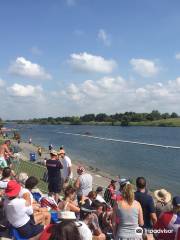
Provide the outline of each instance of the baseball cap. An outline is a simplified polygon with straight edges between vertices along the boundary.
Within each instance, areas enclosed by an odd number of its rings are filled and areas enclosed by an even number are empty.
[[[10,180],[7,185],[7,188],[5,190],[5,195],[8,197],[16,197],[19,193],[21,189],[20,183],[19,185],[15,180]]]
[[[175,206],[180,207],[180,196],[175,196],[172,201],[172,204]]]

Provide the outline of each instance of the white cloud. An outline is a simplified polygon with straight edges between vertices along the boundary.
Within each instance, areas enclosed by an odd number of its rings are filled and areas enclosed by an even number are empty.
[[[0,78],[0,87],[4,87],[5,85],[5,81],[4,80]]]
[[[69,61],[69,62],[74,69],[87,72],[92,72],[107,73],[111,73],[117,65],[115,61],[116,60],[109,59],[111,60],[107,60],[100,56],[92,55],[85,52],[83,53],[77,54],[75,53],[71,54],[71,58]]]
[[[10,94],[10,95],[18,97],[28,97],[41,96],[43,90],[41,86],[24,85],[21,85],[16,83],[14,84],[10,87],[7,89]]]
[[[30,50],[33,55],[35,55],[39,56],[43,53],[42,52],[39,48],[40,47],[34,46],[30,49]]]
[[[175,54],[175,58],[178,60],[180,60],[180,53],[176,53],[178,54]]]
[[[100,29],[98,33],[98,39],[102,41],[104,45],[109,46],[111,45],[111,42],[110,37],[104,29]]]
[[[37,64],[25,59],[24,57],[18,57],[15,62],[12,63],[9,69],[10,73],[14,74],[19,76],[26,77],[34,79],[52,79],[52,76],[48,73],[46,72],[44,68]]]
[[[150,60],[144,59],[134,59],[134,58],[130,60],[130,64],[133,66],[133,70],[137,73],[143,77],[152,77],[156,75],[159,71],[159,67],[156,64],[156,63]]]
[[[162,83],[162,82],[155,83],[144,85],[136,86],[132,81],[128,81],[120,76],[115,77],[105,77],[95,81],[91,80],[86,80],[82,83],[78,84],[73,83],[63,90],[63,98],[66,106],[71,106],[71,111],[73,112],[71,115],[76,113],[81,114],[92,112],[96,113],[101,112],[111,113],[129,111],[145,112],[149,112],[155,109],[164,112],[170,112],[174,111],[180,113],[178,104],[177,104],[180,100],[180,78],[175,79],[175,80]],[[73,110],[76,109],[76,112]]]

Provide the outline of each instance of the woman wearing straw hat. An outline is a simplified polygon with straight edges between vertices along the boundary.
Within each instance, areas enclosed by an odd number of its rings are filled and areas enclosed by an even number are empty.
[[[155,200],[156,202],[155,204],[157,217],[159,217],[162,212],[164,212],[171,211],[172,209],[171,198],[172,200],[171,193],[168,192],[168,191],[164,189],[159,189],[161,190],[156,190],[154,193]]]

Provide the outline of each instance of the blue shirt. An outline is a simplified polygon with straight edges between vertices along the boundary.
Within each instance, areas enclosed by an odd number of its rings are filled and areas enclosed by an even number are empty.
[[[152,225],[150,215],[151,213],[155,213],[155,209],[154,202],[152,196],[150,196],[147,192],[143,192],[137,191],[135,193],[135,200],[136,200],[140,203],[142,208],[144,221],[144,226],[142,227],[147,228],[152,228]]]

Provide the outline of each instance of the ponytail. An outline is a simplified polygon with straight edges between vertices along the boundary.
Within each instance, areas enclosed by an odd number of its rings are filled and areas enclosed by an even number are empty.
[[[132,184],[127,183],[123,188],[122,193],[123,199],[128,202],[129,205],[133,205],[132,204],[134,200],[134,192]]]

